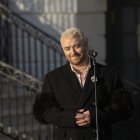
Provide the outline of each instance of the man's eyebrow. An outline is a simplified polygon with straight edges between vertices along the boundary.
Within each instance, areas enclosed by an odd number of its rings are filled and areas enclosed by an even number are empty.
[[[82,45],[79,43],[75,44],[74,46],[78,45]]]
[[[72,47],[81,45],[82,44],[78,43],[72,46],[64,46],[64,48],[71,48]]]
[[[64,46],[64,48],[70,48],[70,46]]]

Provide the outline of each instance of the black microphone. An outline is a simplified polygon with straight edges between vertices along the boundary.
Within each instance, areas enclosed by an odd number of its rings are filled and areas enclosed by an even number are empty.
[[[93,50],[89,50],[88,54],[89,52],[89,56],[92,56],[90,57],[95,58],[96,57],[98,53],[94,50],[92,49]]]
[[[93,65],[97,64],[96,63],[95,57],[97,56],[97,52],[96,51],[92,49],[93,50],[89,50],[89,52],[88,52],[90,57],[93,59]]]

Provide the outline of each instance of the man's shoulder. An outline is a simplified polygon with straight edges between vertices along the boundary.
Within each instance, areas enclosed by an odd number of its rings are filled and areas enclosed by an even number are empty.
[[[52,70],[45,74],[51,76],[62,73],[67,66],[67,64],[65,64],[63,65],[58,67]]]
[[[96,69],[100,71],[106,71],[108,68],[109,70],[108,66],[100,63],[96,63]]]
[[[107,66],[105,65],[100,63],[96,63],[97,68],[105,68]]]
[[[98,63],[96,65],[97,69],[98,69],[102,72],[110,75],[114,74],[112,75],[116,74],[119,74],[119,70],[115,67],[102,64]]]

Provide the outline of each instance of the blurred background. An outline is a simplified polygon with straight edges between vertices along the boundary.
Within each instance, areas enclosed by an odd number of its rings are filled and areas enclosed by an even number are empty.
[[[134,112],[131,118],[125,122],[121,122],[113,126],[113,140],[140,140],[140,86],[140,0],[119,0],[115,1],[109,0],[31,0],[33,1],[25,0],[0,0],[0,139],[3,140],[50,140],[54,140],[55,135],[54,131],[55,127],[51,125],[39,125],[34,119],[32,115],[32,106],[35,96],[40,92],[43,78],[45,74],[51,70],[64,64],[66,61],[62,52],[59,41],[60,33],[66,29],[74,26],[80,28],[87,36],[90,49],[95,49],[98,53],[97,62],[117,68],[121,75],[125,86],[127,90],[131,95],[134,103]]]

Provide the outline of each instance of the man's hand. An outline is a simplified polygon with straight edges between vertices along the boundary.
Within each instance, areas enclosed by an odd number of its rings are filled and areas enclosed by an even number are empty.
[[[81,110],[78,110],[75,116],[76,122],[75,122],[77,126],[82,126],[80,127],[84,126],[82,127],[87,126],[90,124],[90,114],[89,110],[79,109]]]

